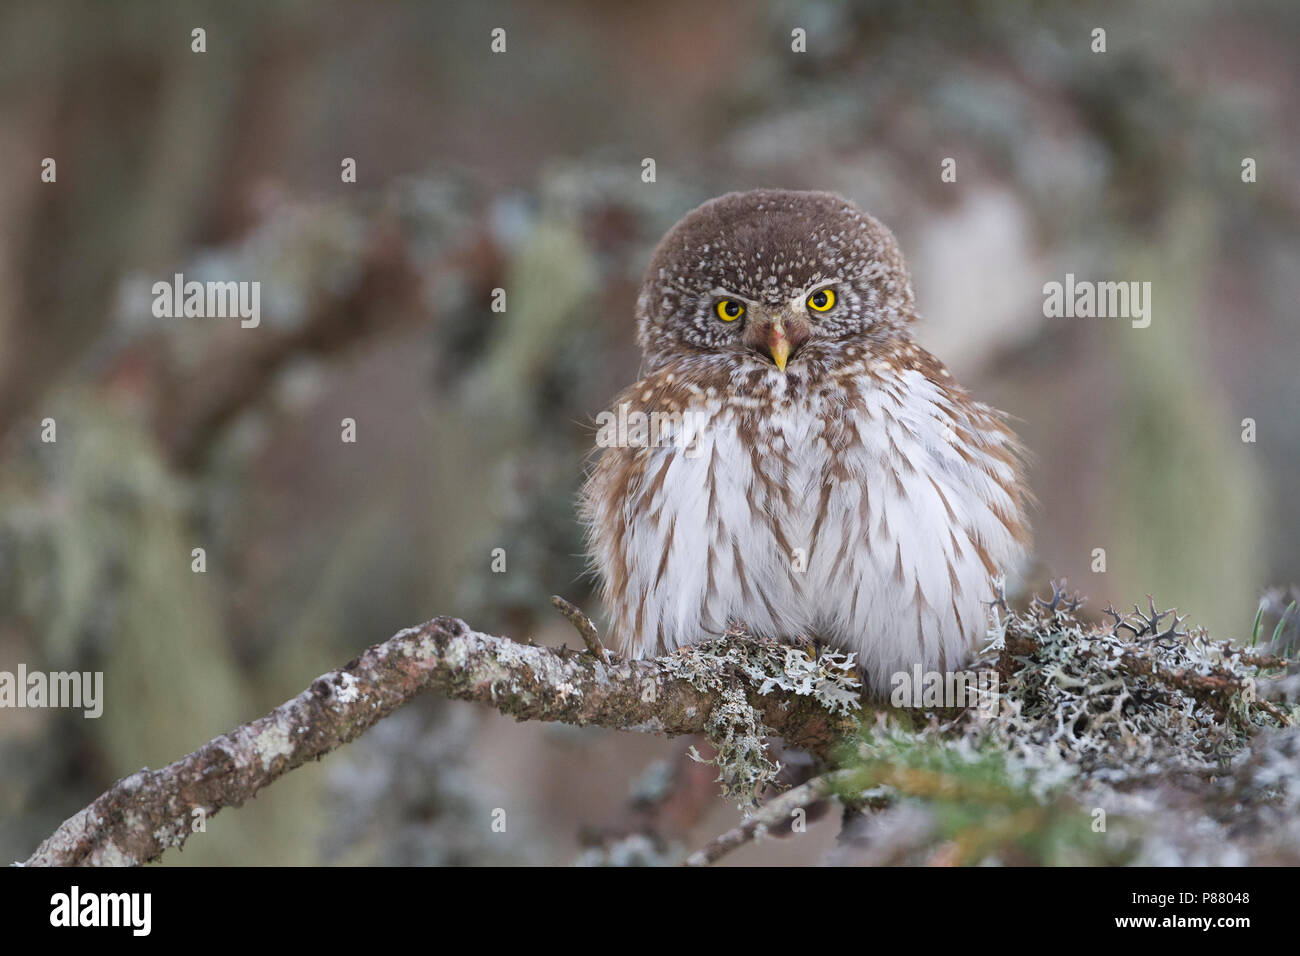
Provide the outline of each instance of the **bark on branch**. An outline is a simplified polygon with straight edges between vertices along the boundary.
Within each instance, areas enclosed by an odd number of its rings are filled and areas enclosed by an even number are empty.
[[[124,778],[58,828],[24,865],[134,865],[156,859],[168,848],[181,846],[189,835],[198,808],[208,817],[227,806],[238,806],[285,773],[352,740],[418,694],[426,690],[455,699],[484,702],[520,720],[554,721],[668,735],[701,734],[722,693],[699,690],[687,681],[667,675],[655,661],[603,661],[589,653],[524,644],[475,631],[458,619],[442,617],[403,631],[340,668],[316,679],[307,690],[260,718],[212,740],[194,752],[159,770],[145,769]],[[849,719],[834,717],[813,700],[776,690],[764,695],[735,679],[770,729],[793,745],[821,754],[853,724]]]

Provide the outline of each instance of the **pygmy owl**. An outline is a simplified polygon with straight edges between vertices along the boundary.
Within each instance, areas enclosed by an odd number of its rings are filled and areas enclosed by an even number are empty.
[[[905,261],[889,229],[844,198],[830,193],[760,190],[724,195],[691,211],[668,232],[654,253],[635,308],[646,376],[621,395],[598,441],[603,449],[582,491],[582,511],[616,649],[630,657],[660,654],[720,634],[734,619],[755,634],[785,640],[807,636],[856,653],[868,684],[883,691],[898,671],[956,668],[985,632],[994,578],[1019,560],[1028,541],[1019,446],[997,411],[972,400],[937,359],[913,343],[914,297]]]

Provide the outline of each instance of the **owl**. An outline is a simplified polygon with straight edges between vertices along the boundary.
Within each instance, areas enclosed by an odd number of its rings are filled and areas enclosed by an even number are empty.
[[[581,511],[615,649],[627,657],[659,655],[721,634],[731,622],[742,622],[751,633],[779,640],[809,638],[855,653],[867,684],[883,692],[897,673],[956,669],[986,632],[995,578],[1020,561],[1029,540],[1020,446],[998,412],[971,399],[940,361],[912,341],[916,305],[907,267],[891,231],[846,199],[832,193],[765,190],[726,194],[687,213],[658,244],[638,296],[636,314],[644,377],[620,396],[597,437],[597,455],[581,494]]]

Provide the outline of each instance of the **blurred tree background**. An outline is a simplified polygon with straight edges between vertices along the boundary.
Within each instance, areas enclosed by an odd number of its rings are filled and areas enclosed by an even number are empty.
[[[1201,0],[1144,4],[784,2],[187,3],[87,3],[6,3],[0,23],[0,669],[103,670],[106,686],[102,719],[56,710],[0,710],[0,857],[23,859],[51,829],[124,773],[167,762],[298,692],[316,675],[406,625],[446,613],[521,640],[577,642],[546,601],[553,592],[591,603],[573,506],[596,413],[638,372],[631,309],[653,243],[689,207],[720,192],[766,185],[840,190],[892,227],[909,255],[924,323],[919,335],[978,397],[1012,413],[1034,459],[1036,562],[1026,577],[1068,576],[1098,608],[1154,594],[1224,639],[1247,634],[1263,587],[1300,579],[1300,498],[1291,492],[1300,450],[1296,331],[1300,251],[1300,6],[1281,0],[1224,6]],[[684,742],[512,722],[477,707],[429,700],[396,715],[356,743],[217,819],[169,863],[525,863],[599,859],[603,835],[653,818],[669,844],[696,845],[736,820],[707,773],[681,761]],[[180,271],[188,279],[262,282],[262,323],[153,317],[149,286]],[[1042,286],[1065,277],[1152,282],[1153,321],[1044,318]],[[747,847],[729,863],[812,862],[834,842],[835,824],[815,824],[808,838]],[[510,814],[507,834],[490,831],[493,807]],[[341,419],[356,419],[357,443],[340,442]],[[57,160],[57,183],[40,181],[43,158]],[[343,158],[356,159],[357,183],[340,181]],[[56,419],[58,442],[39,440],[44,418]],[[1243,158],[1257,160],[1258,182],[1242,182]],[[507,289],[507,311],[490,310],[492,289]],[[791,51],[793,29],[807,31],[807,53]],[[506,52],[488,48],[495,27],[506,29]],[[1244,418],[1257,422],[1258,442],[1242,442]],[[191,51],[194,28],[206,30],[206,53]],[[1106,53],[1092,52],[1094,28],[1106,29]],[[956,159],[957,182],[939,179],[947,157]],[[492,573],[494,548],[506,551],[506,573]],[[641,181],[644,158],[656,160],[656,182]],[[207,571],[191,571],[192,549],[202,547]]]

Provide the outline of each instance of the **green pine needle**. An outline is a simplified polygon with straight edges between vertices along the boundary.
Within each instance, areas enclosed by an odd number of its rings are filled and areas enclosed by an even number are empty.
[[[1293,600],[1287,607],[1279,619],[1272,636],[1271,646],[1275,648],[1283,630],[1283,627],[1288,615],[1296,606],[1297,602]],[[1287,648],[1286,656],[1290,655],[1290,647]]]

